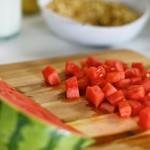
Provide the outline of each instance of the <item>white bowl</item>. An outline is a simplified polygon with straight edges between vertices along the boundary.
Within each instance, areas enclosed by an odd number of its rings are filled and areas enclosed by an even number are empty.
[[[141,17],[135,21],[126,25],[121,26],[117,27],[107,27],[87,25],[83,25],[74,21],[70,19],[59,15],[46,8],[47,3],[48,3],[53,0],[38,0],[38,3],[40,7],[43,17],[49,28],[55,33],[61,37],[79,44],[94,46],[109,46],[125,42],[132,39],[136,36],[137,36],[139,32],[143,29],[149,17],[150,12],[149,9],[149,4],[147,0],[112,0],[110,1],[115,1],[123,3],[128,5],[132,8],[139,12],[141,15]]]

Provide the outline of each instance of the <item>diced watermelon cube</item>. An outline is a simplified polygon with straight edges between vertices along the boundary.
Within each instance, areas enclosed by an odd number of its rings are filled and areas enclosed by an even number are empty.
[[[104,77],[106,73],[104,68],[101,66],[97,67],[99,68],[94,67],[90,67],[88,70],[87,76],[89,80],[96,80],[96,79]]]
[[[120,90],[123,92],[123,93],[126,99],[127,95],[127,89],[125,88]]]
[[[107,84],[106,80],[102,78],[97,78],[99,79],[92,80],[90,83],[91,86],[97,85],[98,86],[101,88],[102,88]]]
[[[94,80],[98,78],[98,75],[96,71],[97,71],[97,68],[95,67],[90,67],[87,72],[87,77],[90,81]]]
[[[129,100],[128,102],[132,109],[132,116],[136,116],[139,115],[140,111],[145,107],[138,101],[134,100]]]
[[[57,72],[53,67],[49,65],[50,66],[45,67],[42,71],[42,73],[47,83],[51,85],[51,86],[60,84],[61,81],[60,80],[59,76]]]
[[[116,87],[122,89],[122,88],[126,88],[131,84],[131,80],[129,79],[123,79],[115,83]]]
[[[117,60],[113,60],[107,59],[109,60],[105,60],[105,65],[111,66],[115,66],[114,65]]]
[[[106,60],[105,63],[105,65],[107,65],[111,67],[111,71],[124,71],[124,65],[121,61],[115,60]]]
[[[91,56],[89,56],[86,61],[87,66],[91,67],[89,66],[93,67],[91,66],[96,67],[97,67],[101,65],[102,63],[102,62],[98,60]]]
[[[86,66],[84,67],[82,68],[84,69],[82,69],[85,76],[89,75],[88,74],[88,72],[89,68]]]
[[[94,106],[98,107],[104,100],[104,94],[101,89],[97,86],[91,86],[93,87],[89,86],[86,88],[86,98],[91,102],[95,105]]]
[[[111,66],[109,66],[104,64],[102,65],[106,72],[107,73],[111,71]]]
[[[140,112],[139,117],[139,125],[144,129],[150,129],[150,107],[147,107],[145,108]]]
[[[74,77],[75,75],[77,79],[80,79],[84,77],[84,75],[83,71],[79,70],[81,71],[75,72],[73,73]]]
[[[78,84],[77,79],[75,76],[73,77],[72,77],[66,80],[65,83],[66,87],[66,91],[67,99],[76,99],[80,97],[79,92]]]
[[[103,78],[102,77],[104,78],[106,74],[105,68],[103,66],[99,66],[99,68],[98,66],[96,72],[99,78]]]
[[[118,91],[108,97],[107,98],[107,99],[112,105],[117,106],[118,104],[118,102],[123,101],[125,99],[124,92],[123,94],[122,90],[118,90]]]
[[[142,80],[142,77],[133,77],[128,79],[132,80],[131,81],[131,84],[136,84],[137,85],[141,84]]]
[[[89,84],[89,82],[87,78],[85,77],[78,80],[78,85],[80,90],[85,90],[86,88]]]
[[[116,72],[117,71],[124,71],[124,68],[122,62],[118,61],[116,61],[113,66]]]
[[[150,78],[145,78],[142,82],[142,84],[146,92],[146,93],[150,92]]]
[[[89,79],[90,85],[99,85],[101,87],[105,85],[106,83],[107,82],[103,79],[106,73],[104,68],[101,66],[97,67],[99,68],[94,67],[90,67],[87,72],[87,78]]]
[[[143,73],[145,69],[144,70],[144,66],[142,62],[133,62],[131,65],[132,68],[138,68],[139,69],[141,73]]]
[[[139,77],[141,74],[140,70],[137,68],[129,68],[125,70],[125,77],[128,78],[135,77]]]
[[[79,66],[70,61],[67,61],[66,64],[66,70],[65,71],[66,75],[74,76],[74,72],[75,73],[79,72]]]
[[[107,73],[106,77],[106,81],[112,83],[118,82],[119,81],[123,79],[125,79],[125,73],[122,71],[113,71],[115,72],[111,72]]]
[[[147,69],[143,75],[142,74],[143,79],[150,78],[150,69],[148,69],[148,71]]]
[[[103,94],[104,92],[105,98],[106,98],[115,93],[116,91],[117,93],[117,90],[112,84],[108,83],[102,88]]]
[[[143,86],[141,85],[133,85],[135,86],[130,86],[127,90],[127,95],[128,99],[138,100],[142,99],[145,95],[145,91]]]
[[[122,118],[126,118],[131,116],[131,107],[127,101],[122,101],[118,103],[119,111],[119,113]]]
[[[146,106],[150,106],[150,93],[149,93],[141,100],[142,104],[144,104]]]

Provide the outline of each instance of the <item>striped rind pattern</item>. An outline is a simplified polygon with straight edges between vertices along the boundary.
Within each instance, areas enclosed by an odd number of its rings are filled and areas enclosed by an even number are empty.
[[[0,150],[78,150],[93,143],[95,141],[92,139],[86,138],[63,129],[57,128],[55,126],[47,124],[29,116],[20,112],[1,100],[0,101]]]

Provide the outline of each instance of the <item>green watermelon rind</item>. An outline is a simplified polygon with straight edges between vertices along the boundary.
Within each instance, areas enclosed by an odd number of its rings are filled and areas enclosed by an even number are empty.
[[[54,125],[46,124],[46,122],[42,122],[41,120],[36,118],[32,116],[29,116],[20,111],[15,107],[8,103],[3,99],[1,97],[0,102],[0,150],[29,150],[27,149],[35,150],[78,150],[82,148],[90,145],[94,143],[95,141],[94,139],[83,137],[82,136],[63,129],[55,127]]]

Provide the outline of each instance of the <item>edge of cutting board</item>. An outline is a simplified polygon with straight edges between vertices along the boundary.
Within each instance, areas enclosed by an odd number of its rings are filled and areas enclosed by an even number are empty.
[[[28,61],[19,62],[4,64],[0,65],[1,69],[2,68],[8,65],[11,66],[13,66],[19,64],[29,64],[34,62],[39,64],[42,63],[42,64],[48,62],[48,63],[52,63],[52,64],[58,61],[69,60],[73,59],[79,61],[77,60],[85,58],[90,55],[91,55],[95,57],[99,57],[99,54],[104,55],[102,54],[109,55],[111,52],[112,54],[112,58],[119,54],[123,53],[125,54],[129,54],[123,57],[128,58],[130,57],[131,58],[135,56],[135,54],[138,60],[139,58],[146,59],[144,58],[149,59],[149,57],[144,56],[144,55],[132,50],[126,49],[119,49],[115,50],[111,49],[112,50],[101,50],[92,52],[92,51],[90,52],[78,54],[76,54],[64,56],[53,57],[41,59],[32,60]]]

